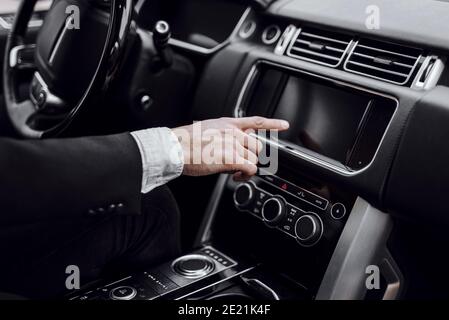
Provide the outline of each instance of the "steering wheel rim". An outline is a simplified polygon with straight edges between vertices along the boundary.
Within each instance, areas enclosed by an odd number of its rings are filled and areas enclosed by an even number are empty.
[[[3,69],[3,82],[6,112],[13,126],[22,137],[36,139],[55,136],[67,128],[92,95],[105,90],[116,74],[123,55],[132,20],[133,6],[132,0],[110,0],[109,22],[106,37],[97,68],[88,86],[77,103],[69,108],[69,111],[58,119],[55,125],[41,130],[33,128],[28,123],[30,117],[38,112],[36,104],[30,99],[21,102],[16,94],[15,79],[18,71],[14,65],[18,48],[24,47],[24,41],[28,27],[28,23],[31,18],[37,0],[22,0],[12,27],[7,39]]]

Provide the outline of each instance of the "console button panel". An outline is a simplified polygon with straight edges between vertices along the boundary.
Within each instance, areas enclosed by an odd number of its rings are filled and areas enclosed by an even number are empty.
[[[303,247],[311,247],[319,243],[322,237],[331,238],[336,236],[343,227],[348,213],[348,208],[352,207],[353,203],[328,194],[327,197],[318,194],[310,188],[299,186],[275,175],[253,177],[249,182],[237,184],[234,190],[234,205],[239,211],[247,212],[261,220],[269,227],[277,229],[294,239]]]
[[[183,256],[171,262],[166,263],[144,272],[136,274],[75,296],[69,300],[153,300],[178,289],[182,288],[232,267],[236,266],[236,262],[214,248],[207,246],[191,254]]]

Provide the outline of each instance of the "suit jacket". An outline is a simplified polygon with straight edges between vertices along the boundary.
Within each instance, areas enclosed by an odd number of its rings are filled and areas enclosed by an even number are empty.
[[[102,216],[120,214],[140,214],[142,168],[140,152],[130,133],[110,136],[36,141],[21,141],[0,138],[0,226],[49,221],[57,219],[76,219],[86,216]]]

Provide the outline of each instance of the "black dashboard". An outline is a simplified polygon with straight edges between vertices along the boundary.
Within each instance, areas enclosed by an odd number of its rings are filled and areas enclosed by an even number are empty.
[[[213,17],[216,10],[236,23],[221,29],[223,36],[219,36],[212,20],[205,29],[198,25],[196,30],[172,40],[173,46],[184,55],[202,63],[192,104],[191,119],[198,120],[226,116],[264,115],[286,118],[292,123],[292,130],[278,139],[266,139],[266,143],[281,150],[281,178],[324,198],[332,204],[342,202],[348,211],[366,208],[357,199],[363,199],[376,208],[404,221],[418,222],[420,231],[430,237],[425,229],[435,230],[447,225],[446,187],[444,183],[449,177],[447,166],[449,155],[445,142],[449,134],[446,123],[449,79],[446,64],[449,46],[448,29],[445,18],[449,12],[449,3],[441,1],[415,0],[410,1],[298,0],[279,0],[267,6],[256,1],[229,1],[229,10],[223,10],[223,1],[210,2],[188,18]],[[253,252],[260,257],[268,255],[270,260],[290,262],[276,252],[276,245],[303,252],[299,256],[322,261],[305,266],[292,261],[292,267],[309,275],[316,271],[316,279],[321,279],[331,253],[345,251],[333,242],[342,230],[325,225],[324,238],[328,238],[327,249],[317,249],[322,255],[315,255],[289,247],[276,233],[265,238],[267,230],[254,230],[254,243],[247,240],[246,230],[254,227],[251,221],[245,221],[237,233],[243,235],[230,247]],[[216,235],[216,242],[226,238],[227,228],[235,228],[234,222],[241,217],[226,218],[224,213],[232,211],[232,193],[240,187],[231,184],[226,186],[220,201],[212,201],[217,223],[204,232]],[[378,13],[380,19],[378,26],[369,25],[370,18]],[[261,215],[258,206],[244,209],[254,216]],[[200,0],[186,2],[182,5],[195,7]],[[412,228],[408,238],[412,243],[417,230]],[[145,5],[141,9],[141,19],[145,19]],[[282,229],[288,225],[277,224],[275,228]],[[400,257],[404,246],[396,250]],[[372,226],[385,220],[371,221]],[[331,219],[323,225],[337,223]],[[347,238],[344,230],[340,242]],[[346,223],[354,228],[355,221]],[[222,245],[229,246],[227,239]],[[389,247],[394,251],[395,243]]]
[[[409,239],[426,259],[434,259],[433,251],[415,237],[417,230],[422,231],[418,238],[431,238],[434,228],[445,228],[449,222],[446,183],[449,179],[447,139],[449,135],[449,73],[446,66],[449,50],[449,2],[434,0],[193,0],[137,0],[132,44],[140,49],[128,56],[125,75],[119,85],[127,88],[116,102],[130,108],[132,128],[162,125],[171,127],[193,121],[221,117],[239,117],[257,115],[288,119],[291,129],[277,137],[260,137],[266,146],[279,152],[278,172],[272,177],[261,175],[239,185],[226,176],[220,176],[213,192],[209,185],[193,187],[198,193],[211,194],[203,221],[195,245],[200,247],[206,244],[226,253],[238,262],[237,274],[254,261],[261,261],[271,268],[281,268],[293,283],[308,287],[307,298],[335,298],[332,294],[341,292],[343,298],[365,298],[364,287],[346,288],[357,279],[363,284],[365,273],[357,271],[374,262],[393,264],[386,252],[393,252],[405,275],[413,275],[427,269],[414,261],[414,251],[406,246]],[[152,30],[157,20],[166,20],[173,30],[169,43],[175,52],[173,66],[162,72],[151,70]],[[412,232],[391,233],[393,219],[413,224]],[[0,14],[0,25],[6,33],[10,14]],[[129,129],[129,123],[120,117],[116,130]],[[192,203],[189,192],[184,202]],[[166,293],[177,298],[178,291]]]
[[[299,89],[311,94],[307,97],[298,94],[297,99],[304,99],[308,108],[312,101],[321,106],[326,105],[326,101],[319,101],[319,97],[327,96],[335,106],[347,105],[348,99],[362,106],[357,110],[344,110],[339,113],[339,121],[328,121],[334,125],[326,128],[333,132],[348,128],[343,134],[346,146],[337,146],[330,141],[323,152],[290,151],[298,169],[350,187],[360,196],[386,211],[421,216],[426,202],[426,211],[439,212],[448,211],[441,206],[445,196],[440,182],[422,184],[422,176],[413,169],[413,160],[429,152],[421,152],[420,148],[430,148],[430,144],[414,143],[412,149],[407,148],[407,160],[402,151],[409,135],[418,135],[428,129],[435,130],[434,134],[445,134],[446,126],[438,121],[430,128],[421,128],[415,133],[411,122],[418,121],[416,113],[432,114],[434,112],[419,112],[428,99],[438,106],[432,105],[441,111],[446,101],[433,96],[442,96],[447,89],[447,71],[444,67],[449,43],[444,16],[449,10],[449,4],[438,1],[331,1],[292,0],[275,2],[265,10],[255,7],[244,10],[244,4],[240,3],[241,20],[235,18],[235,9],[229,17],[236,22],[234,32],[227,28],[228,39],[216,38],[216,42],[227,45],[209,47],[187,40],[200,38],[201,30],[176,42],[181,47],[200,54],[209,54],[195,97],[193,118],[202,119],[226,115],[230,116],[246,114],[240,109],[240,104],[246,104],[250,90],[261,90],[266,95],[255,97],[259,110],[248,110],[249,114],[277,115],[287,117],[294,123],[299,116],[286,113],[280,107],[274,113],[271,106],[261,106],[270,99],[282,99],[279,92],[268,93],[262,80],[252,81],[268,70],[258,71],[261,64],[283,69],[318,81],[333,82],[332,87],[360,92],[346,97],[342,93],[330,95],[329,88],[304,86],[299,78],[279,79],[283,76],[272,72],[265,84],[288,82],[284,95],[292,97]],[[368,105],[372,104],[374,122],[366,121],[366,133],[358,136],[360,148],[366,148],[363,160],[354,159],[348,169],[348,150],[354,147],[354,136]],[[366,8],[374,4],[382,12],[379,30],[371,30],[366,27]],[[426,157],[426,167],[443,169],[438,163],[432,164],[433,159],[446,159],[446,148],[433,148],[433,157]],[[297,125],[316,127],[310,110],[297,110],[308,115],[308,122]],[[414,204],[409,193],[399,186],[406,186],[419,196]],[[297,138],[285,137],[293,147],[300,145]],[[214,4],[197,13],[209,17],[207,10],[213,10]],[[327,110],[311,108],[321,114]],[[257,83],[262,89],[252,88]],[[331,119],[336,114],[326,113]],[[371,100],[372,95],[381,101]],[[437,219],[445,220],[444,215]]]

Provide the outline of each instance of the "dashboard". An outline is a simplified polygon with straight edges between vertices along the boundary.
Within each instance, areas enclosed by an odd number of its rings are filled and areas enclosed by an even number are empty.
[[[324,292],[355,293],[350,297],[357,297],[363,289],[345,287],[359,276],[362,283],[364,274],[345,273],[345,268],[360,268],[386,258],[375,257],[387,244],[406,277],[415,281],[409,286],[418,292],[431,283],[441,281],[433,269],[440,251],[447,240],[439,230],[448,224],[445,180],[449,179],[447,166],[449,155],[445,142],[449,134],[447,124],[449,95],[447,61],[449,34],[445,19],[449,11],[449,3],[440,1],[279,0],[266,7],[250,2],[240,3],[242,15],[221,45],[207,48],[185,38],[173,42],[180,51],[204,61],[192,106],[192,119],[199,120],[224,116],[264,115],[285,117],[292,123],[292,131],[275,139],[266,139],[266,143],[280,150],[280,170],[278,178],[286,181],[285,188],[299,188],[331,203],[325,210],[313,208],[284,190],[273,189],[256,178],[248,188],[223,181],[222,190],[209,206],[215,218],[205,223],[203,239],[211,241],[227,252],[240,252],[242,258],[250,252],[261,260],[275,263],[322,298],[332,298]],[[296,229],[304,231],[302,221],[309,230],[316,230],[310,238],[320,240],[310,248],[299,245]],[[374,5],[380,12],[379,29],[368,29],[366,22],[371,13]],[[332,206],[339,203],[344,206],[347,216],[339,220],[332,218]],[[238,202],[241,189],[246,196],[268,194],[268,199]],[[370,205],[394,218],[396,225],[393,232],[387,218],[379,212],[371,217]],[[278,205],[273,210],[279,214],[263,216],[264,200]],[[291,207],[299,209],[300,214],[290,217],[292,222],[285,220]],[[341,271],[340,285],[335,279],[336,269]],[[421,239],[428,239],[427,245],[415,239],[418,232]],[[414,242],[416,250],[406,249]],[[414,227],[404,227],[411,221]],[[425,273],[428,278],[419,281]]]
[[[208,52],[207,62],[195,96],[193,118],[200,119],[221,116],[241,116],[254,114],[285,117],[292,122],[295,131],[289,136],[280,137],[278,145],[294,159],[297,169],[352,189],[357,194],[383,210],[407,217],[447,220],[435,212],[446,212],[440,177],[446,171],[439,162],[447,157],[447,149],[432,139],[432,145],[424,142],[425,138],[414,139],[428,129],[427,138],[445,135],[445,125],[439,121],[429,127],[417,129],[434,112],[423,112],[424,108],[444,109],[448,84],[446,62],[448,45],[447,32],[443,17],[449,12],[449,3],[435,1],[374,1],[383,12],[379,30],[369,30],[365,24],[367,16],[366,8],[374,3],[369,1],[331,0],[323,1],[292,0],[275,2],[265,10],[250,5],[243,13],[225,42],[226,46]],[[434,174],[417,172],[414,163],[419,167],[433,168]],[[409,199],[409,193],[420,195],[419,200]],[[191,47],[191,51],[203,55],[204,51]],[[435,177],[432,183],[427,174]],[[182,47],[190,43],[184,39]],[[320,131],[318,123],[324,128]]]
[[[431,249],[420,241],[443,233],[432,231],[449,225],[447,198],[449,151],[447,144],[449,132],[449,78],[447,63],[449,48],[449,2],[430,0],[300,0],[137,0],[136,5],[136,23],[133,36],[140,55],[127,57],[131,65],[123,83],[128,89],[116,102],[127,106],[141,127],[161,125],[172,126],[191,121],[222,117],[262,116],[288,119],[292,129],[275,137],[259,137],[266,147],[279,151],[278,170],[274,176],[258,176],[240,185],[221,175],[206,207],[206,212],[195,246],[212,245],[233,257],[240,267],[250,257],[257,261],[267,262],[310,290],[308,297],[335,298],[330,292],[343,294],[343,298],[363,298],[363,287],[347,288],[358,279],[363,285],[365,273],[349,272],[377,261],[393,266],[387,275],[391,280],[397,269],[386,252],[393,251],[405,274],[420,264],[404,254],[409,243],[415,243],[426,264],[437,256],[439,238],[435,239]],[[164,71],[151,69],[152,29],[158,20],[166,20],[171,29],[170,45],[174,52],[173,65]],[[7,33],[17,1],[8,0],[0,4],[0,28]],[[415,224],[410,235],[387,244],[392,237],[393,220]],[[30,27],[38,28],[50,1],[42,1]],[[430,234],[423,235],[424,226],[430,226]],[[192,202],[188,192],[186,202]]]
[[[202,61],[192,104],[191,119],[198,120],[226,116],[238,117],[250,115],[275,116],[288,119],[293,128],[275,139],[265,139],[265,143],[280,150],[280,170],[275,178],[281,185],[256,178],[247,185],[237,185],[222,179],[220,192],[214,193],[208,209],[213,217],[205,221],[202,240],[211,241],[227,252],[240,252],[243,257],[250,252],[264,261],[274,261],[290,274],[308,276],[297,280],[313,288],[320,298],[330,298],[325,289],[335,292],[354,292],[345,286],[359,276],[361,282],[364,276],[349,272],[341,278],[340,291],[335,289],[335,271],[347,268],[361,268],[379,258],[373,257],[386,246],[393,252],[407,278],[419,279],[426,272],[428,279],[414,282],[418,291],[430,283],[433,265],[444,240],[443,232],[436,232],[448,224],[445,180],[449,179],[447,167],[449,153],[445,142],[449,134],[448,128],[449,74],[446,66],[449,47],[449,28],[445,21],[449,11],[449,3],[442,1],[418,0],[325,0],[233,1],[227,1],[233,9],[225,10],[224,1],[209,2],[208,6],[197,5],[201,0],[183,2],[184,6],[201,8],[184,17],[187,21],[210,17],[217,11],[234,23],[221,29],[219,36],[214,33],[219,23],[213,19],[208,22],[208,28],[198,26],[188,33],[174,31],[173,48],[196,61]],[[427,246],[418,241],[417,252],[404,253],[409,243],[416,243],[416,232],[433,244]],[[324,209],[311,206],[303,196],[329,204]],[[142,3],[140,14],[145,26],[147,7]],[[388,215],[399,221],[392,233]],[[375,15],[379,17],[378,26],[369,25]],[[409,230],[403,226],[410,222],[415,226]],[[342,211],[347,214],[335,220]],[[313,231],[306,238],[301,234]],[[290,214],[291,207],[299,213]],[[233,230],[231,240],[228,231]]]

